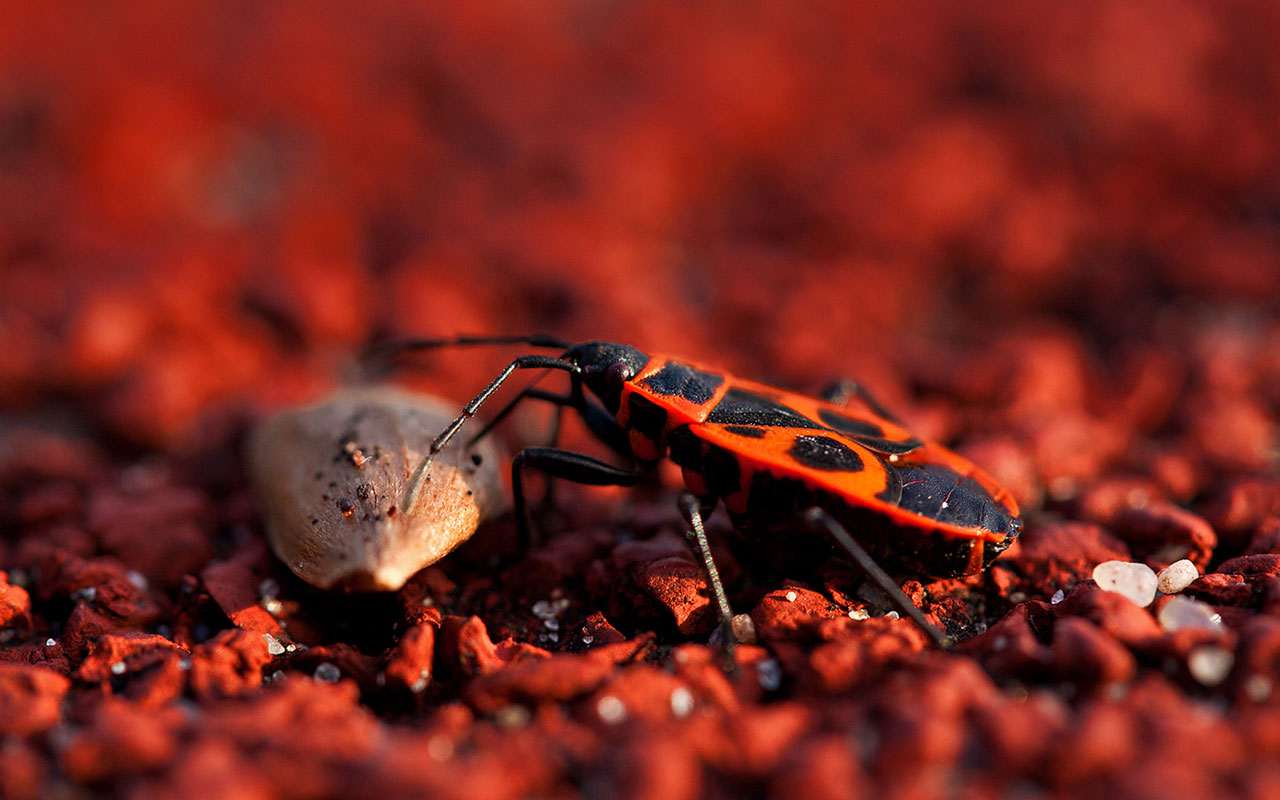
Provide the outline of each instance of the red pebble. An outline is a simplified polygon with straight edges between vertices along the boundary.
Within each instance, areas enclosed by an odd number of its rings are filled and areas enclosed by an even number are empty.
[[[1065,589],[1089,577],[1097,564],[1111,560],[1130,561],[1131,557],[1125,544],[1098,525],[1082,522],[1060,522],[1028,527],[1018,542],[1020,549],[1017,559],[1006,562],[1009,569],[1023,577],[1019,584],[1025,592],[1041,596],[1051,595],[1055,589]]]
[[[30,631],[32,623],[30,597],[27,591],[20,586],[16,586],[9,583],[9,577],[6,572],[0,571],[0,637],[4,637],[4,631],[11,631],[20,635],[24,635]]]
[[[67,742],[59,754],[59,763],[63,771],[75,780],[93,783],[119,776],[151,770],[166,764],[174,757],[178,746],[176,735],[183,714],[176,708],[157,710],[145,709],[125,701],[106,699],[95,711],[91,724],[75,733]]]
[[[105,634],[92,642],[88,655],[78,668],[74,677],[78,680],[89,682],[110,682],[113,677],[148,668],[165,660],[171,653],[178,652],[185,654],[186,650],[162,636],[142,633],[127,633],[123,634]]]
[[[415,693],[423,691],[430,682],[434,655],[436,626],[429,623],[420,623],[410,627],[401,635],[384,668],[384,673],[389,684],[406,688]]]
[[[235,629],[221,631],[211,639],[197,646],[192,655],[189,683],[192,691],[198,696],[211,695],[237,695],[262,684],[262,670],[272,659],[265,640],[261,634]]]
[[[873,795],[866,775],[854,753],[847,736],[839,734],[825,734],[805,741],[793,748],[770,780],[771,796],[778,798],[805,798],[809,800],[860,800]]]
[[[68,679],[48,669],[41,667],[0,662],[0,734],[26,736],[49,729],[58,724],[61,714],[61,703],[70,685]]]

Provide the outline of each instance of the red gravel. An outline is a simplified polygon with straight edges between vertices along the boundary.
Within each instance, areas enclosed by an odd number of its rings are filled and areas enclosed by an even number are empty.
[[[575,797],[1276,796],[1280,787],[1280,135],[1280,11],[1274,3],[972,2],[927,9],[900,2],[673,6],[552,3],[454,7],[376,0],[357,13],[341,3],[208,6],[141,1],[122,14],[63,3],[6,3],[0,55],[0,797]],[[310,400],[343,378],[357,349],[380,335],[528,331],[633,342],[801,390],[856,375],[922,434],[958,448],[1007,485],[1025,509],[1026,534],[985,576],[903,587],[961,645],[944,654],[886,606],[853,568],[816,550],[783,570],[734,538],[719,515],[709,528],[736,611],[750,615],[759,638],[725,667],[703,578],[676,525],[677,472],[638,490],[560,488],[539,548],[512,564],[513,523],[499,520],[392,596],[333,595],[305,586],[269,555],[241,461],[246,428],[269,409]],[[1187,557],[1205,573],[1183,593],[1215,608],[1221,627],[1165,631],[1153,615],[1090,580],[1100,560],[1142,560],[1157,569]],[[468,350],[429,356],[405,382],[462,402],[511,354]],[[542,441],[548,421],[533,411],[508,425],[509,444]],[[574,423],[564,440],[593,447]]]

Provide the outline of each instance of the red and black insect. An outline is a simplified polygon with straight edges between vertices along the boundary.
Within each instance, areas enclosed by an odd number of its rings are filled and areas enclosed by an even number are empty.
[[[681,467],[688,491],[679,504],[703,559],[725,624],[731,615],[703,531],[702,517],[722,502],[739,532],[759,539],[809,527],[829,534],[934,637],[944,641],[874,561],[929,577],[959,577],[984,570],[1022,531],[1016,503],[1006,490],[965,458],[939,445],[920,440],[856,385],[841,384],[821,400],[738,378],[689,361],[647,353],[626,344],[593,341],[575,345],[538,336],[406,341],[386,346],[398,350],[472,344],[519,343],[563,350],[559,356],[525,355],[514,359],[435,440],[417,473],[418,486],[431,459],[514,372],[525,369],[562,370],[570,375],[569,392],[560,395],[530,386],[516,397],[474,439],[484,435],[524,399],[537,399],[575,409],[598,439],[633,465],[623,469],[582,453],[547,447],[527,447],[513,459],[512,473],[515,510],[527,538],[522,473],[529,466],[553,477],[591,485],[635,485],[665,456]],[[416,487],[402,501],[407,509],[415,502]],[[853,530],[872,557],[848,533]]]

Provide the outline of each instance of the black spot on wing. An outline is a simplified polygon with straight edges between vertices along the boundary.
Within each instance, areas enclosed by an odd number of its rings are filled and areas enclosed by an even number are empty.
[[[766,435],[766,431],[762,428],[758,427],[738,425],[725,425],[724,430],[739,436],[750,438],[762,438]]]
[[[892,440],[885,437],[885,432],[881,426],[864,420],[858,420],[830,409],[821,409],[818,416],[824,423],[832,428],[848,435],[859,443],[876,452],[891,455],[903,455],[921,447],[923,443],[914,437],[901,441]]]
[[[824,426],[774,400],[740,388],[731,387],[707,417],[707,422],[734,425],[766,427],[788,427],[821,430]]]
[[[841,442],[829,436],[797,436],[788,452],[790,456],[803,466],[824,471],[843,471],[854,472],[864,469],[862,460],[858,454]]]
[[[724,376],[698,370],[686,364],[673,361],[667,363],[657,372],[639,383],[656,394],[667,396],[679,396],[695,404],[707,403],[713,396],[715,391],[724,381]]]

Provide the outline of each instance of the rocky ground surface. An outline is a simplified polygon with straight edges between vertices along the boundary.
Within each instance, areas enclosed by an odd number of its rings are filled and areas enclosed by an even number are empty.
[[[1280,792],[1280,154],[1278,12],[1272,4],[969,3],[927,13],[900,3],[759,4],[749,16],[721,7],[521,5],[438,14],[384,0],[357,16],[340,6],[235,5],[193,13],[155,2],[114,17],[49,3],[8,8],[0,41],[0,797],[587,797],[1274,796]],[[634,490],[560,488],[537,548],[514,562],[514,524],[499,519],[393,594],[351,595],[310,588],[270,555],[243,461],[248,429],[269,410],[312,400],[337,383],[361,346],[386,335],[534,331],[631,342],[804,391],[840,375],[856,375],[922,435],[957,448],[1006,485],[1024,508],[1025,534],[986,574],[903,588],[960,645],[942,653],[829,550],[802,551],[781,571],[715,516],[710,531],[735,610],[750,614],[757,640],[724,665],[701,572],[676,525],[677,471]],[[470,351],[425,356],[403,382],[461,403],[515,352]],[[1094,582],[1100,562],[1141,562],[1157,570],[1187,559],[1198,576],[1145,607]],[[509,447],[542,440],[549,420],[533,410],[503,430]],[[590,449],[589,436],[568,424],[567,443]]]

